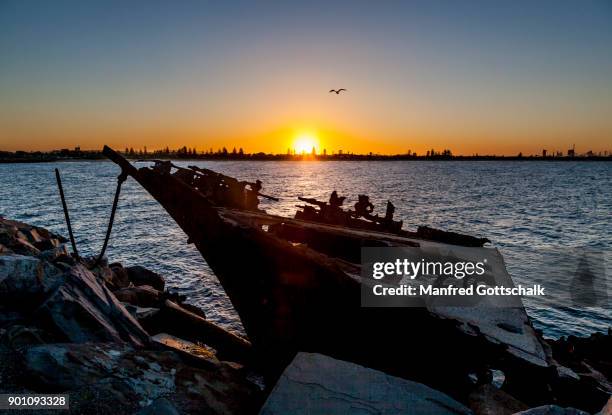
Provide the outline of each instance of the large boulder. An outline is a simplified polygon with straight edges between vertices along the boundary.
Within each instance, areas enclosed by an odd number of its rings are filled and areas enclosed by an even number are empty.
[[[27,309],[39,303],[50,293],[63,283],[64,279],[62,271],[48,262],[35,257],[13,254],[0,255],[0,301],[4,304],[10,304],[19,309]]]
[[[66,241],[64,238],[45,229],[17,221],[10,220],[0,217],[0,243],[13,252],[25,255],[39,255],[41,251],[56,248]]]
[[[39,255],[41,251],[28,241],[23,234],[18,232],[12,233],[6,229],[0,229],[0,243],[5,247],[12,252],[24,255],[28,255],[35,256]]]
[[[55,263],[56,262],[63,262],[74,263],[74,259],[70,255],[67,249],[65,244],[58,245],[60,246],[50,248],[46,250],[42,251],[39,257],[44,260]]]
[[[298,353],[294,360],[284,371],[261,410],[260,415],[291,414],[326,415],[356,413],[396,414],[400,413],[421,414],[472,414],[471,410],[443,393],[419,383],[387,375],[382,372],[319,354],[307,353]]]
[[[146,268],[136,265],[138,266],[132,266],[125,268],[129,279],[134,285],[139,286],[144,285],[148,285],[160,291],[164,291],[165,283],[164,278],[160,275]]]
[[[185,365],[178,355],[172,351],[138,350],[126,344],[98,343],[78,344],[53,344],[30,347],[24,354],[26,374],[41,390],[71,393],[71,410],[74,402],[82,413],[88,413],[88,409],[94,410],[98,413],[136,413],[140,408],[175,407],[179,413],[240,414],[254,413],[258,405],[259,393],[256,387],[245,380],[235,371],[221,364],[210,369],[193,368]],[[91,390],[106,397],[106,402],[98,402],[91,408],[87,407],[87,402],[78,402],[80,397],[85,396]],[[160,405],[162,397],[171,402]],[[146,410],[142,413],[156,413]]]
[[[104,285],[91,272],[81,265],[76,265],[64,274],[64,279],[62,284],[40,307],[36,312],[36,316],[43,326],[53,332],[59,333],[67,340],[78,343],[89,342],[127,342],[137,345],[142,345],[148,343],[148,335],[136,320]]]
[[[129,287],[130,283],[129,277],[126,269],[119,263],[115,263],[110,265],[110,269],[112,272],[111,280],[107,284],[112,286],[108,287],[112,290],[115,289]]]
[[[133,286],[124,288],[114,291],[114,295],[119,301],[131,304],[140,307],[160,307],[164,301],[163,293],[146,284],[142,286]]]

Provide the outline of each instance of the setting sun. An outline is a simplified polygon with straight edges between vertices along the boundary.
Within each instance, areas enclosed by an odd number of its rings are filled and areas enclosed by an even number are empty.
[[[301,133],[297,134],[294,140],[293,145],[293,150],[298,154],[307,153],[311,153],[313,148],[314,148],[317,153],[319,152],[319,141],[317,136],[313,133],[308,132],[306,133]]]

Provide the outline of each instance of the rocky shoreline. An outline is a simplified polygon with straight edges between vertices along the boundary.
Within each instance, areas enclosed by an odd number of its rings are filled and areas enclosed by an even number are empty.
[[[491,374],[490,382],[476,385],[467,402],[460,403],[423,385],[391,377],[372,370],[318,355],[299,355],[277,383],[265,389],[253,371],[253,352],[249,341],[210,322],[202,310],[185,302],[185,298],[167,291],[163,277],[146,268],[84,259],[77,260],[67,252],[64,238],[43,228],[0,218],[0,393],[69,393],[71,413],[124,414],[175,414],[182,413],[241,414],[257,413],[263,406],[262,413],[284,413],[291,398],[290,392],[312,394],[314,384],[327,391],[323,399],[333,399],[332,386],[324,385],[331,377],[310,379],[309,370],[332,369],[331,378],[347,373],[378,377],[402,391],[419,390],[445,403],[439,408],[453,408],[454,413],[496,414],[525,412],[532,414],[583,414],[578,409],[563,409],[565,402],[554,402],[560,405],[531,409],[504,391]],[[549,342],[551,356],[568,372],[563,376],[570,403],[580,403],[580,409],[595,412],[601,409],[610,390],[612,335],[597,333],[587,338],[571,337]],[[410,408],[408,391],[401,408]],[[363,401],[363,397],[355,397],[345,394],[343,399]],[[435,401],[414,395],[414,402]],[[309,389],[300,389],[306,383],[294,379],[308,379]],[[609,403],[602,413],[612,413],[612,407]]]
[[[202,310],[183,302],[184,298],[166,291],[163,277],[140,266],[124,267],[119,263],[94,265],[92,261],[84,260],[79,263],[67,252],[63,238],[42,228],[0,218],[0,393],[70,393],[70,410],[75,413],[124,414],[143,413],[199,413],[203,407],[211,408],[205,413],[254,413],[261,406],[263,395],[261,388],[248,379],[249,372],[244,368],[249,359],[250,345],[248,341],[209,322]]]

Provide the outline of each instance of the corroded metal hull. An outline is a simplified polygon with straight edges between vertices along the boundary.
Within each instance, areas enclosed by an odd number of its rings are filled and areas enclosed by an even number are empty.
[[[215,206],[199,191],[173,175],[145,167],[137,169],[120,155],[105,146],[104,153],[146,189],[167,211],[195,245],[216,275],[230,298],[256,351],[258,363],[271,378],[279,374],[297,351],[318,352],[428,384],[459,398],[471,387],[468,375],[496,368],[506,371],[506,384],[526,401],[545,397],[550,363],[543,343],[532,327],[523,309],[513,309],[499,315],[469,314],[424,308],[366,308],[361,306],[359,252],[361,246],[417,246],[436,243],[389,234],[356,230],[280,217],[258,212],[246,212]],[[342,243],[351,254],[336,255],[333,250]],[[513,332],[504,332],[501,320],[513,322]]]

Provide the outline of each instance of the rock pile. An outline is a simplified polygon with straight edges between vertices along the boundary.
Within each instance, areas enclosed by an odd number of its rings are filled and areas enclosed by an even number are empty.
[[[71,412],[108,414],[157,413],[184,413],[239,414],[256,412],[262,401],[260,389],[248,380],[242,365],[250,360],[250,342],[209,322],[199,308],[182,303],[181,296],[164,291],[165,281],[160,275],[139,266],[125,268],[118,264],[96,264],[87,260],[75,260],[66,250],[63,238],[44,229],[18,222],[0,218],[0,393],[69,393]]]
[[[72,413],[123,414],[242,414],[257,413],[265,400],[263,392],[252,382],[249,369],[255,358],[249,341],[210,322],[202,310],[186,303],[184,297],[167,291],[163,276],[139,266],[124,267],[120,264],[73,258],[65,249],[65,239],[44,229],[0,217],[0,393],[69,393]],[[517,399],[530,385],[509,382],[507,374],[493,368],[475,375],[467,394],[451,397],[422,384],[389,376],[381,372],[316,354],[300,353],[272,390],[261,412],[270,414],[293,413],[323,414],[344,413],[350,409],[386,413],[408,411],[412,413],[539,414],[583,414],[582,410],[612,414],[612,401],[602,410],[610,394],[612,333],[582,338],[571,337],[545,343],[545,353],[554,363],[545,374],[549,379],[550,393],[538,401],[557,404],[529,408],[524,399]],[[511,370],[524,371],[530,367],[516,367]]]

